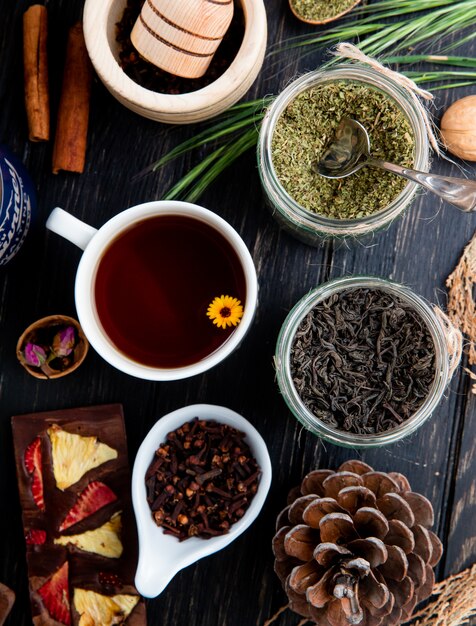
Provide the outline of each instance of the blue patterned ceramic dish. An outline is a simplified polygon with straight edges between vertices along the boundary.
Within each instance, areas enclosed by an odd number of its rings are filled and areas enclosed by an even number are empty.
[[[34,186],[22,163],[4,146],[0,146],[0,265],[4,265],[13,258],[19,250],[27,235],[36,207],[36,200]]]

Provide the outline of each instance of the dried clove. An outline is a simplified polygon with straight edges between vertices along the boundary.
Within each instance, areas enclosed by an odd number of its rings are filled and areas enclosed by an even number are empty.
[[[201,420],[197,417],[169,434],[165,442],[158,447],[146,474],[147,498],[154,520],[166,533],[175,536],[181,541],[193,536],[198,536],[205,539],[227,533],[232,525],[243,516],[257,490],[261,471],[244,438],[244,434],[229,426],[218,422]]]

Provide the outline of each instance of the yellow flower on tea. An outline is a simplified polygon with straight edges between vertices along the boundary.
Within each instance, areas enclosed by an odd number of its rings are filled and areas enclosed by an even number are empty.
[[[229,296],[225,296],[224,295],[215,298],[209,306],[207,312],[207,316],[219,327],[225,330],[227,326],[236,326],[240,321],[243,314],[243,307],[239,299]]]

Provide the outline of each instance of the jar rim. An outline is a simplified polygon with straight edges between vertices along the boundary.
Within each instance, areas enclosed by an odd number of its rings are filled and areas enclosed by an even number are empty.
[[[381,277],[365,275],[338,278],[322,284],[313,289],[296,303],[287,316],[281,328],[276,345],[275,366],[278,385],[288,407],[296,418],[309,430],[324,439],[338,445],[356,448],[378,447],[395,442],[411,434],[428,419],[440,401],[450,380],[449,355],[444,328],[431,307],[422,297],[416,294],[408,287]],[[425,400],[413,415],[400,425],[392,429],[381,433],[360,435],[335,428],[322,421],[305,406],[292,381],[290,362],[290,354],[296,331],[303,318],[312,310],[317,303],[329,298],[333,294],[357,288],[373,288],[395,295],[411,305],[425,323],[432,337],[435,348],[434,380]]]
[[[341,80],[346,80],[367,84],[384,92],[399,106],[411,124],[415,139],[414,169],[421,171],[429,171],[429,143],[424,120],[421,111],[407,90],[387,76],[371,67],[356,63],[342,63],[337,66],[326,67],[306,73],[288,85],[275,99],[267,111],[262,123],[258,144],[258,158],[260,175],[264,189],[279,212],[298,229],[327,236],[335,236],[362,235],[377,230],[388,224],[401,214],[413,199],[419,188],[416,183],[409,181],[403,190],[387,207],[368,216],[351,219],[342,219],[330,218],[304,208],[290,196],[281,184],[274,168],[272,157],[272,140],[277,121],[289,103],[301,93],[319,84]]]

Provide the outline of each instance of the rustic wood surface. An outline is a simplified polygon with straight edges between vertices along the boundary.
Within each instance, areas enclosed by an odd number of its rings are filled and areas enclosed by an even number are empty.
[[[286,600],[273,570],[273,558],[270,545],[276,514],[283,508],[287,491],[314,467],[335,467],[346,459],[359,456],[379,470],[395,470],[409,475],[413,488],[431,498],[436,514],[436,530],[445,545],[445,553],[436,573],[439,579],[472,564],[476,558],[476,396],[471,394],[470,381],[459,369],[443,401],[430,420],[409,439],[386,448],[362,453],[326,444],[304,430],[290,414],[277,389],[272,363],[277,334],[289,310],[308,290],[329,278],[357,273],[373,273],[408,284],[431,301],[445,305],[445,282],[476,227],[476,216],[463,214],[431,196],[421,196],[405,216],[377,236],[371,248],[357,244],[350,247],[328,243],[320,249],[307,247],[280,230],[263,202],[253,150],[248,153],[203,196],[200,203],[224,217],[241,233],[257,265],[261,300],[254,324],[242,346],[226,362],[207,373],[185,381],[157,383],[136,380],[112,368],[91,350],[82,367],[70,377],[44,383],[29,376],[15,359],[16,339],[32,321],[48,314],[74,315],[73,282],[81,250],[45,230],[44,223],[53,206],[61,206],[96,227],[123,209],[141,202],[160,198],[175,180],[206,154],[206,147],[154,174],[135,180],[131,179],[183,138],[192,136],[197,127],[169,127],[142,118],[122,107],[96,78],[93,88],[86,172],[81,175],[51,174],[52,144],[29,144],[23,101],[21,21],[28,0],[3,0],[0,24],[0,139],[24,160],[38,188],[39,212],[36,228],[18,258],[0,272],[0,579],[15,590],[18,598],[7,624],[17,626],[31,625],[23,539],[13,457],[10,416],[14,414],[120,401],[124,405],[131,463],[143,437],[160,416],[185,404],[204,402],[226,405],[249,418],[268,442],[275,476],[265,508],[253,526],[230,547],[180,572],[160,597],[148,602],[149,624],[168,626],[261,626]],[[68,27],[81,16],[82,0],[52,0],[48,1],[51,99],[55,120]],[[249,97],[276,93],[298,73],[318,66],[321,57],[293,50],[266,64]],[[271,42],[314,30],[294,19],[285,0],[266,0]],[[436,116],[456,98],[476,92],[476,88],[437,92]],[[458,174],[457,168],[435,158],[433,168],[436,172]],[[288,611],[279,617],[278,626],[295,626],[300,619]],[[471,41],[461,53],[476,55],[476,41]],[[437,54],[440,41],[429,48]],[[476,176],[475,167],[468,166],[469,174]]]

